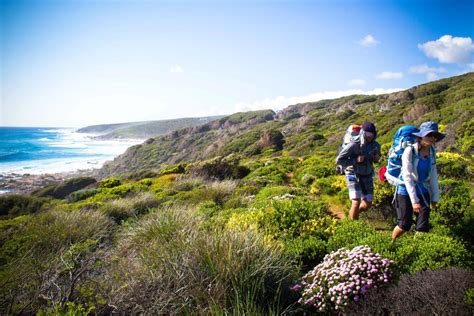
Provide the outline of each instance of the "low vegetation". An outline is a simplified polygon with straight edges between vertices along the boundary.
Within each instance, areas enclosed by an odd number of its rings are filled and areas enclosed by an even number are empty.
[[[473,118],[473,74],[467,74],[384,96],[355,96],[291,106],[277,114],[270,111],[239,113],[204,125],[194,130],[179,130],[134,148],[103,170],[105,176],[87,185],[74,187],[66,183],[41,190],[32,195],[2,195],[0,202],[0,313],[5,314],[71,315],[102,314],[239,314],[260,315],[337,313],[356,314],[439,314],[472,315],[474,301],[472,232],[474,228],[472,135]],[[440,176],[441,201],[431,215],[432,230],[425,234],[408,233],[392,244],[390,234],[396,220],[392,203],[394,187],[376,180],[374,207],[357,221],[342,219],[350,208],[344,177],[334,174],[336,149],[348,124],[370,118],[378,124],[380,142],[385,155],[395,129],[406,123],[417,124],[430,118],[438,120],[448,135],[445,143],[440,143],[437,158]],[[261,139],[269,141],[267,147],[259,146]],[[264,126],[266,133],[254,132]]]

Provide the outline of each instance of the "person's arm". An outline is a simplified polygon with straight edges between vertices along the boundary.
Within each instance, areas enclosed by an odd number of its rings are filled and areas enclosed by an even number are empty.
[[[374,145],[374,149],[372,153],[372,161],[376,163],[378,163],[380,161],[381,155],[381,148],[379,143],[377,142],[375,142]]]
[[[404,150],[402,157],[402,163],[401,172],[407,192],[414,207],[416,203],[417,204],[421,204],[419,200],[416,193],[416,186],[413,162],[412,158],[414,153],[413,154],[414,149],[411,145]]]
[[[439,200],[440,198],[439,195],[439,189],[438,176],[436,162],[435,158],[434,156],[434,161],[431,161],[430,181],[431,195],[432,193],[431,200],[435,205]]]

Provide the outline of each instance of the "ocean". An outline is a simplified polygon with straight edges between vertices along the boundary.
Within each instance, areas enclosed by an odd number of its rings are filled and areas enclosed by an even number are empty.
[[[128,147],[145,141],[136,139],[122,140],[94,140],[92,137],[97,135],[78,133],[72,128],[46,128],[0,127],[0,175],[11,174],[37,174],[71,172],[85,169],[100,168],[106,160],[111,160],[124,152]]]

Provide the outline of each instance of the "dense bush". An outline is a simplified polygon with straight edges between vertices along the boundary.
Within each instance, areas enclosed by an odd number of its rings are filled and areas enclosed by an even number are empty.
[[[93,196],[100,192],[100,189],[83,189],[85,190],[81,190],[71,193],[69,199],[72,202],[77,202],[83,200],[84,200]]]
[[[461,221],[464,217],[473,207],[471,199],[470,188],[468,183],[457,180],[444,180],[440,182],[440,194],[441,198],[436,208],[433,212],[436,222],[447,225],[455,225]]]
[[[0,218],[12,217],[24,214],[28,214],[35,213],[50,199],[46,198],[41,198],[33,196],[17,194],[8,194],[0,196]]]
[[[335,174],[335,157],[328,158],[322,157],[318,155],[313,155],[307,159],[302,162],[298,167],[295,172],[295,176],[299,182],[304,185],[309,184],[303,180],[309,175],[317,178],[324,178]]]
[[[267,202],[267,206],[259,205],[259,207],[246,212],[239,212],[232,215],[229,219],[227,227],[236,228],[244,231],[249,230],[256,230],[264,232],[266,237],[270,240],[280,243],[284,246],[286,252],[299,260],[303,260],[305,264],[319,262],[326,253],[326,242],[333,233],[337,224],[337,219],[330,215],[326,203],[299,198],[292,197],[288,199],[278,200]]]
[[[349,248],[359,245],[367,245],[387,258],[394,260],[394,267],[399,273],[414,272],[425,270],[436,269],[452,266],[462,266],[467,267],[472,266],[472,259],[469,252],[463,243],[448,236],[443,236],[432,233],[420,233],[415,235],[409,234],[397,239],[395,243],[391,243],[390,232],[377,232],[373,227],[362,222],[356,222],[345,220],[338,225],[333,236],[330,237],[328,243],[328,250],[332,251],[342,247]]]
[[[438,152],[436,161],[438,173],[442,176],[447,178],[451,178],[463,180],[467,180],[473,178],[472,170],[468,169],[469,161],[466,157],[459,154],[452,153],[446,152]]]
[[[315,194],[322,195],[320,194],[334,195],[336,194],[346,187],[345,178],[342,176],[327,176],[329,177],[320,178],[316,179],[312,184],[310,189],[310,193]]]
[[[0,246],[0,260],[1,264],[0,275],[0,313],[16,314],[20,313],[33,314],[39,309],[51,304],[64,304],[69,300],[80,299],[79,291],[97,271],[96,263],[104,256],[103,248],[113,230],[111,221],[101,214],[93,211],[83,212],[76,211],[66,212],[59,210],[53,210],[30,217],[24,221],[14,221],[9,225],[0,225],[0,234],[2,242]]]
[[[178,164],[173,166],[167,167],[169,168],[164,168],[160,170],[160,175],[175,174],[181,174],[186,172],[186,170],[187,164],[183,164]]]
[[[99,187],[102,188],[113,188],[121,185],[122,183],[120,179],[112,177],[106,179],[104,179],[99,182]]]
[[[365,298],[356,304],[352,304],[346,311],[350,315],[452,315],[472,315],[474,312],[474,306],[464,302],[465,294],[469,289],[474,287],[474,274],[472,271],[459,268],[445,268],[445,269],[422,271],[415,274],[407,274],[402,276],[397,284],[393,285],[385,290],[374,291],[369,293]]]
[[[239,165],[239,160],[231,157],[224,158],[222,157],[217,157],[212,159],[188,165],[188,172],[192,175],[212,180],[236,179],[240,179],[246,176],[250,172],[245,166]]]
[[[52,197],[58,199],[62,199],[66,197],[73,192],[84,188],[92,184],[96,183],[96,179],[89,177],[77,177],[65,181],[59,184],[53,184],[32,193],[32,195],[40,197]]]
[[[260,187],[264,187],[268,185],[281,185],[286,184],[290,180],[290,176],[294,169],[297,162],[296,158],[288,157],[278,157],[280,158],[266,159],[259,163],[254,166],[252,172],[246,176],[244,180],[246,184],[255,185]]]

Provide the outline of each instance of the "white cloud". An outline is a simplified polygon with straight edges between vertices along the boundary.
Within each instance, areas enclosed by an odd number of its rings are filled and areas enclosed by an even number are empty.
[[[252,111],[265,109],[280,110],[290,105],[301,103],[312,102],[328,99],[332,99],[356,94],[371,95],[377,95],[395,92],[403,90],[399,88],[389,89],[378,88],[370,91],[364,91],[360,89],[355,89],[336,91],[330,91],[318,92],[303,96],[290,97],[280,96],[273,98],[266,98],[266,99],[248,103],[249,102],[240,102],[235,105],[235,111],[239,112],[246,111]]]
[[[179,65],[176,65],[174,66],[170,69],[171,74],[172,73],[181,73],[183,72],[183,68]]]
[[[470,71],[474,71],[474,63],[471,63],[467,65],[467,67]]]
[[[377,79],[385,80],[400,79],[403,77],[403,73],[401,72],[395,72],[385,71],[383,72],[378,74],[374,77]]]
[[[380,42],[375,39],[371,34],[368,34],[362,39],[358,41],[358,44],[365,47],[373,47],[379,44]]]
[[[428,65],[424,64],[420,65],[410,67],[409,72],[411,73],[418,74],[437,73],[442,73],[446,72],[446,69],[442,67],[437,67],[439,68],[433,67],[429,67]]]
[[[422,65],[413,66],[409,68],[409,73],[416,74],[426,74],[426,76],[427,80],[432,81],[438,79],[438,74],[446,72],[446,69],[442,67],[430,67],[426,64],[422,64]]]
[[[445,35],[434,41],[430,41],[423,44],[418,44],[418,48],[424,52],[429,58],[433,58],[437,59],[442,63],[454,63],[463,64],[467,63],[471,61],[471,54],[474,50],[474,46],[470,37],[454,37],[450,35]]]
[[[427,73],[426,76],[428,81],[433,81],[439,78],[437,74],[435,73]]]
[[[348,82],[348,85],[351,86],[362,86],[366,84],[366,81],[362,79],[356,78],[358,79],[353,79]]]

